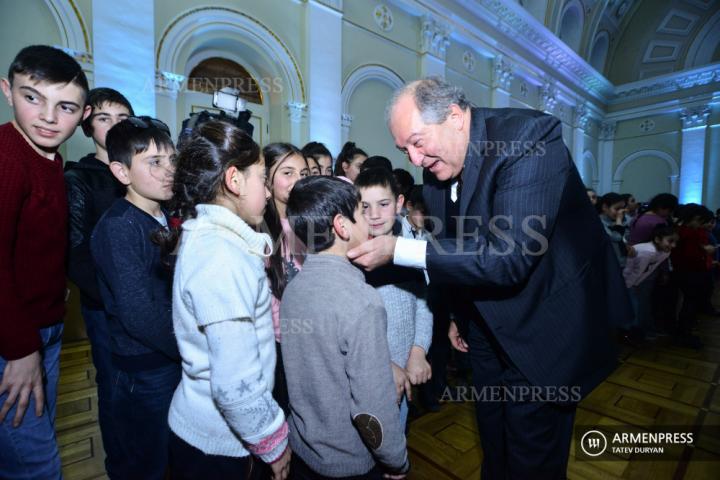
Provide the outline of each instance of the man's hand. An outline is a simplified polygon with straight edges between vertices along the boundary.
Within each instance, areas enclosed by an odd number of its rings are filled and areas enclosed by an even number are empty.
[[[457,350],[464,353],[467,353],[469,349],[468,345],[460,335],[456,323],[452,320],[449,327],[448,334],[452,346]]]
[[[406,371],[392,362],[391,363],[394,381],[396,387],[397,401],[399,405],[402,399],[403,393],[406,393],[409,401],[412,401],[411,394],[411,384]]]
[[[34,395],[35,401],[35,414],[39,417],[43,414],[44,402],[44,395],[41,358],[40,353],[37,351],[25,357],[7,362],[5,367],[0,385],[0,395],[8,393],[6,400],[0,409],[0,423],[3,422],[8,412],[17,401],[17,406],[13,422],[13,427],[18,427],[21,423],[30,401],[30,394]]]
[[[347,253],[350,260],[354,263],[368,271],[371,271],[381,266],[392,262],[397,239],[397,237],[388,235],[381,235],[365,242]]]
[[[416,385],[426,383],[431,377],[431,367],[427,361],[425,352],[420,346],[412,346],[406,368],[407,374],[412,385]]]
[[[280,458],[271,464],[270,465],[272,472],[272,480],[284,480],[288,477],[290,468],[291,454],[292,453],[290,447],[288,446],[285,451]]]

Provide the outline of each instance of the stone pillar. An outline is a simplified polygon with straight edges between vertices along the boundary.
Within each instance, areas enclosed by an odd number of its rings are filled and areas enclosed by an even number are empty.
[[[350,139],[350,131],[353,120],[353,116],[346,113],[341,116],[342,145]],[[341,151],[341,147],[334,150],[330,150],[336,155]]]
[[[585,102],[581,102],[574,108],[574,118],[572,134],[572,149],[571,151],[574,163],[580,172],[581,172],[584,153],[584,143],[585,131],[587,127],[589,119],[589,113]]]
[[[493,74],[491,94],[491,107],[496,108],[506,108],[510,107],[510,91],[511,83],[514,77],[512,70],[512,65],[505,60],[503,55],[497,55],[493,60]]]
[[[613,183],[613,155],[614,139],[617,126],[617,122],[604,122],[600,125],[599,150],[599,158],[598,158],[600,177],[599,188],[599,194],[609,193],[614,188]]]
[[[337,121],[342,112],[342,1],[310,0],[306,4],[306,41],[308,84],[308,116],[309,140],[324,143],[332,153],[341,149],[342,134]]]
[[[92,0],[92,8],[95,87],[110,87],[119,91],[128,98],[136,114],[155,116],[155,63],[154,2],[143,0]]]
[[[434,76],[445,77],[445,67],[446,49],[449,44],[449,27],[443,25],[430,16],[424,16],[421,21],[420,55],[419,70],[420,77]]]
[[[181,123],[185,118],[178,118],[177,111],[177,97],[183,85],[185,78],[183,75],[167,72],[157,71],[155,79],[156,94],[156,113],[159,118],[168,124],[173,139],[177,140]]]
[[[684,109],[681,113],[680,117],[683,123],[682,138],[679,195],[680,203],[702,203],[704,175],[705,149],[708,118],[710,110],[706,105]]]
[[[296,102],[289,102],[287,105],[288,117],[290,125],[290,142],[295,145],[301,147],[305,144],[304,139],[307,116],[307,104]]]

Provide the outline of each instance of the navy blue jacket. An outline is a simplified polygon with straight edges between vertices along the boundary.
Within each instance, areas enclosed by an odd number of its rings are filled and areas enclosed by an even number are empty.
[[[131,371],[152,369],[179,360],[177,344],[173,333],[172,312],[172,271],[162,263],[160,248],[151,241],[151,235],[162,227],[158,221],[123,198],[114,202],[95,227],[91,239],[91,251],[96,266],[101,297],[108,318],[114,364],[119,368]]]
[[[554,117],[530,110],[472,108],[471,137],[462,175],[459,215],[473,217],[459,223],[456,238],[445,238],[428,244],[426,263],[431,284],[450,286],[456,298],[464,298],[476,308],[475,320],[485,322],[511,360],[534,386],[580,387],[582,396],[586,395],[612,372],[616,364],[616,353],[612,338],[612,327],[633,314],[619,266],[611,245],[585,192],[585,188],[562,140],[561,122]],[[431,215],[444,219],[449,182],[440,182],[426,171],[424,194]]]

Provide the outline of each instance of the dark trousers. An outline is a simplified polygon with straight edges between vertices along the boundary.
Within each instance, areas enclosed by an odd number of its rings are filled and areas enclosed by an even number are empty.
[[[81,305],[81,310],[91,348],[92,359],[96,370],[95,381],[97,385],[98,407],[98,421],[106,457],[105,464],[106,471],[111,478],[113,478],[112,466],[118,462],[110,460],[116,456],[119,448],[116,434],[112,424],[111,403],[114,374],[114,368],[112,364],[112,355],[110,345],[110,335],[107,323],[107,317],[104,310],[96,310]]]
[[[294,453],[292,457],[289,479],[294,480],[383,480],[383,476],[382,472],[377,466],[365,474],[356,476],[340,477],[327,477],[314,472],[301,458]]]
[[[707,301],[708,291],[712,288],[711,273],[709,272],[676,272],[679,288],[683,295],[682,306],[680,310],[676,332],[681,337],[685,337],[690,335],[692,328],[696,325],[698,315],[706,305]]]
[[[251,456],[241,457],[231,457],[212,455],[208,455],[186,442],[171,431],[169,442],[170,474],[170,480],[224,480],[228,479],[247,480],[264,480],[270,478],[271,474],[270,467],[261,461]]]
[[[168,463],[168,440],[169,436],[168,415],[169,407],[175,390],[180,381],[181,369],[177,363],[155,369],[137,372],[127,372],[116,369],[111,402],[113,425],[118,441],[119,451],[115,458],[109,458],[113,480],[164,479]]]
[[[274,379],[274,385],[272,395],[275,400],[284,412],[286,417],[290,415],[289,399],[289,395],[282,356],[281,343],[276,342],[276,365]]]
[[[508,399],[495,402],[491,395],[481,396],[484,387],[518,387],[531,385],[512,363],[484,324],[480,319],[469,323],[468,340],[470,359],[473,371],[473,382],[480,399],[476,403],[476,414],[483,452],[482,480],[522,480],[531,478],[535,480],[556,480],[565,478],[572,434],[576,404],[563,405],[540,401],[524,401]]]

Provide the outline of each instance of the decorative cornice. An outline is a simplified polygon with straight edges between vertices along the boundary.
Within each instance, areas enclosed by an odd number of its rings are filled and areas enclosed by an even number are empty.
[[[623,103],[630,101],[688,89],[713,83],[720,83],[720,66],[714,64],[690,70],[672,73],[622,85],[615,87],[615,97],[611,100],[610,104]]]
[[[345,113],[341,115],[341,127],[344,128],[349,129],[351,126],[354,118],[353,115]]]
[[[446,53],[446,49],[449,44],[450,28],[427,15],[422,18],[421,23],[420,53],[429,53],[437,57],[442,60],[445,60]]]
[[[574,109],[574,123],[576,127],[586,132],[588,131],[590,117],[590,113],[586,102],[582,102],[577,105]]]
[[[683,124],[683,129],[702,127],[707,126],[710,112],[710,108],[705,105],[686,108],[681,111],[680,118]]]
[[[289,102],[286,106],[288,110],[288,117],[290,121],[294,123],[298,123],[304,120],[307,116],[307,111],[308,109],[307,104],[298,102]]]
[[[175,98],[182,87],[185,77],[186,76],[170,72],[160,71],[156,71],[155,80],[155,85],[158,92],[167,94]]]
[[[557,104],[557,89],[553,83],[549,80],[545,80],[539,88],[539,98],[538,109],[549,113],[553,113]]]
[[[506,61],[503,55],[498,55],[493,58],[493,77],[492,84],[493,88],[500,88],[505,90],[509,90],[512,81],[514,77],[513,69],[510,63]]]
[[[614,139],[617,127],[617,122],[602,122],[600,125],[600,131],[599,140],[610,140]]]
[[[342,12],[343,10],[343,0],[310,0],[315,3],[320,4],[327,7],[332,9],[338,12]]]

